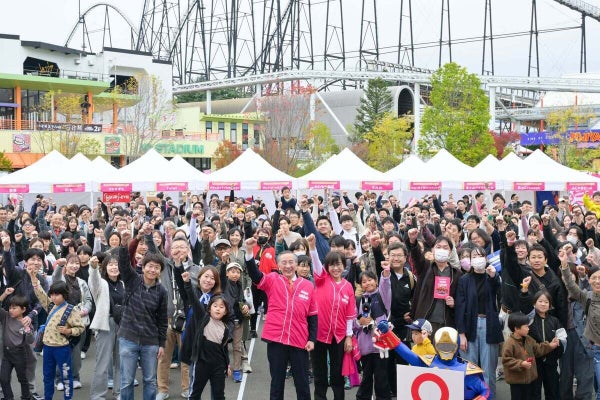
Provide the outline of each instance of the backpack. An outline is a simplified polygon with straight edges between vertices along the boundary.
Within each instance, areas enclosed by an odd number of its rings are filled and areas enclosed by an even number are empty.
[[[74,306],[70,304],[67,304],[66,308],[59,322],[58,326],[65,326],[74,308]],[[73,348],[78,344],[81,338],[80,336],[75,336],[71,335],[67,337],[70,347]],[[49,316],[55,304],[51,303],[51,306],[48,311]]]

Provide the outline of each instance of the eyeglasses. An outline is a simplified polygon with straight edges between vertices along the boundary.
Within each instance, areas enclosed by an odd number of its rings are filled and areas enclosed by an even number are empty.
[[[403,254],[389,254],[389,257],[392,258],[404,258],[407,257]]]

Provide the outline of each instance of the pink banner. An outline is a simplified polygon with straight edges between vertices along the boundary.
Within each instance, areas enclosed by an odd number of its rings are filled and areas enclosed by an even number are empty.
[[[159,191],[174,192],[183,191],[187,191],[188,189],[188,183],[186,182],[158,182],[156,185],[156,190]]]
[[[27,184],[4,184],[0,185],[0,193],[29,193],[29,185]]]
[[[364,190],[373,190],[378,191],[382,190],[386,191],[393,190],[393,182],[371,181],[362,181],[361,184],[361,189]]]
[[[441,182],[410,182],[409,188],[413,191],[437,191],[441,190],[441,186],[442,186]]]
[[[544,191],[545,189],[545,183],[543,182],[513,182],[513,190],[523,190],[540,191]]]
[[[54,184],[53,187],[53,193],[68,193],[81,192],[85,192],[85,184],[83,183],[78,183],[76,184]]]
[[[322,189],[326,188],[338,190],[340,189],[340,181],[329,181],[313,180],[309,180],[308,183],[308,187],[311,189]]]
[[[496,183],[494,182],[464,182],[463,185],[463,190],[467,190],[482,191],[487,189],[492,190],[496,190]]]
[[[292,182],[290,181],[273,181],[271,182],[260,182],[260,190],[281,190],[281,188],[285,187],[292,188]]]
[[[132,192],[132,184],[130,183],[101,183],[100,186],[100,191],[103,192],[116,192],[123,193],[127,192],[128,193]]]
[[[240,190],[241,186],[241,182],[220,182],[218,181],[212,182],[213,181],[209,182],[209,190]]]
[[[569,191],[576,191],[593,192],[598,190],[597,187],[598,187],[597,183],[593,182],[567,182],[566,185],[566,190]]]

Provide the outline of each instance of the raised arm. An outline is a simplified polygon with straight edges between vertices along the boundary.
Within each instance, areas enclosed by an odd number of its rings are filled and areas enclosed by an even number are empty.
[[[124,246],[119,246],[119,258],[118,262],[119,270],[121,278],[125,284],[128,284],[133,278],[137,277],[137,274],[133,268],[131,264],[131,260],[129,256],[129,252],[128,248]]]
[[[250,238],[245,241],[246,250],[245,257],[245,263],[248,274],[253,283],[258,285],[265,275],[260,271],[256,265],[256,262],[253,256],[253,248],[257,244],[256,239]]]

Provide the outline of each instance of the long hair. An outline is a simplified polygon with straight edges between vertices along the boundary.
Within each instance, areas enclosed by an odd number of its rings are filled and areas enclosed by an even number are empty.
[[[214,287],[212,288],[210,292],[213,296],[220,295],[221,293],[221,289],[220,276],[218,270],[214,267],[209,265],[204,267],[199,271],[198,276],[198,286],[200,289],[200,279],[206,272],[210,271],[212,272],[214,277],[215,283]]]

